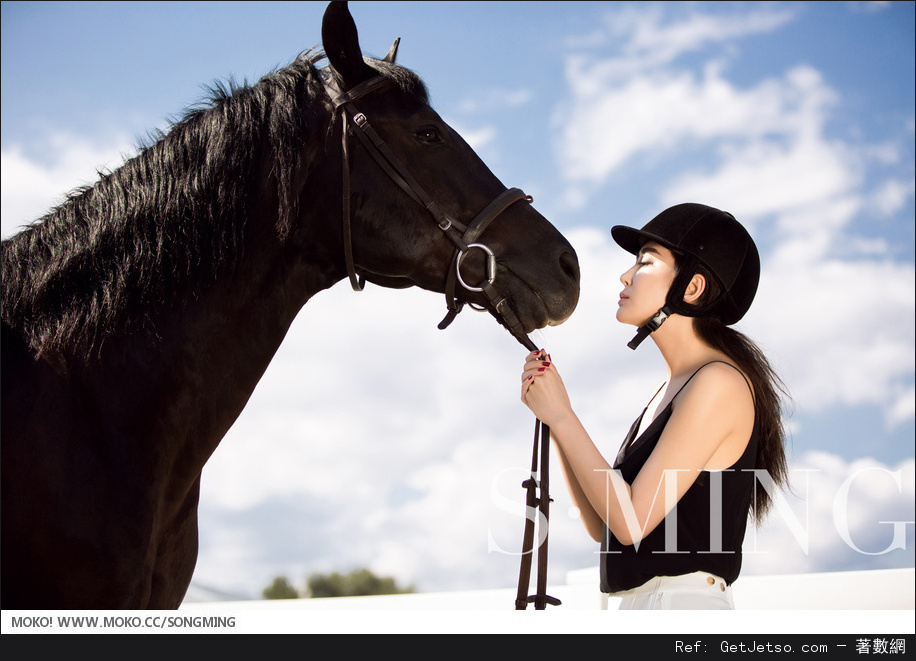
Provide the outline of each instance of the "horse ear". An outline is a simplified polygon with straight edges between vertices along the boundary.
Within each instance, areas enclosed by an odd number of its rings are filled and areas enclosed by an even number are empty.
[[[393,44],[390,49],[386,55],[383,59],[383,61],[394,64],[396,59],[400,38],[396,38]]]
[[[335,1],[329,4],[324,14],[322,26],[322,39],[325,52],[332,67],[340,76],[348,89],[370,77],[374,72],[364,63],[358,39],[358,32],[354,21],[348,9],[346,1]]]

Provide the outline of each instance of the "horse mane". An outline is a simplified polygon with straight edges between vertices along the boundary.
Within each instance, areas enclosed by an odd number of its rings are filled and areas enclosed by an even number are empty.
[[[316,65],[325,55],[315,50],[301,54],[292,64],[269,73],[252,86],[216,83],[207,99],[139,147],[139,154],[111,172],[99,172],[98,182],[71,191],[63,203],[13,237],[2,242],[2,323],[18,329],[34,349],[44,356],[82,355],[86,359],[100,350],[105,338],[117,333],[155,332],[155,312],[182,299],[188,300],[236,264],[243,254],[251,200],[268,168],[276,183],[278,238],[285,239],[298,216],[298,198],[292,184],[310,171],[330,128],[322,83]],[[421,80],[407,69],[367,58],[367,62],[405,91],[425,102],[428,94]],[[310,139],[321,141],[311,149],[305,148]]]

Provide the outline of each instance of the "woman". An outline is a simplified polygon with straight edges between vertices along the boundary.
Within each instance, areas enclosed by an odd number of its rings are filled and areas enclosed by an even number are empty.
[[[616,315],[619,322],[638,326],[637,334],[629,346],[635,349],[647,336],[652,338],[667,364],[667,379],[632,426],[612,466],[603,457],[576,416],[557,368],[541,350],[528,355],[523,373],[522,400],[550,430],[571,497],[590,536],[601,543],[601,590],[621,599],[620,609],[734,608],[730,587],[741,569],[741,548],[749,513],[759,522],[770,504],[771,485],[785,485],[787,476],[780,398],[784,388],[759,349],[747,337],[728,327],[744,317],[756,293],[760,268],[758,252],[749,234],[730,214],[701,204],[681,204],[663,211],[640,230],[619,226],[611,229],[616,243],[638,257],[635,264],[620,277],[623,286]]]

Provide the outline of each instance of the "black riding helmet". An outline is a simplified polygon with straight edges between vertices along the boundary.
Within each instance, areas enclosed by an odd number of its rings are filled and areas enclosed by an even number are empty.
[[[734,324],[746,314],[755,296],[759,282],[760,266],[759,254],[753,240],[743,226],[729,213],[702,204],[684,203],[669,208],[659,214],[639,230],[623,226],[614,226],[611,231],[613,239],[623,248],[635,256],[646,242],[655,241],[678,255],[679,268],[667,296],[665,305],[649,322],[638,329],[636,337],[627,345],[634,349],[669,316],[674,313],[695,317],[713,317],[728,325]],[[721,294],[703,307],[683,302],[684,294],[698,264],[702,264],[716,279]]]

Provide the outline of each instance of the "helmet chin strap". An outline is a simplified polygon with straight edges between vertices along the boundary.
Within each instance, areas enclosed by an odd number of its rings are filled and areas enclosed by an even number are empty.
[[[685,293],[697,267],[697,261],[695,257],[689,254],[682,254],[680,265],[668,292],[664,306],[645,324],[637,329],[637,335],[626,345],[634,350],[653,332],[657,330],[671,314],[677,313],[687,316],[695,316],[699,311],[684,302]]]
[[[668,305],[664,305],[646,324],[638,328],[636,336],[629,342],[627,346],[634,350],[641,344],[643,340],[660,327],[664,322],[673,312]]]

